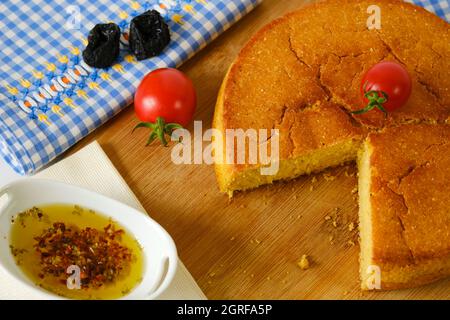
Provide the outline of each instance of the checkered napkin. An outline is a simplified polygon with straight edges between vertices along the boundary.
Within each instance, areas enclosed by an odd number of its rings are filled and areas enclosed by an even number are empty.
[[[406,2],[414,3],[415,4],[423,7],[427,10],[434,13],[440,17],[448,22],[450,22],[450,1],[448,0],[406,0]]]
[[[2,0],[0,4],[0,42],[2,46],[0,53],[0,153],[9,165],[21,174],[32,174],[131,103],[134,91],[141,78],[152,69],[169,66],[178,66],[257,5],[263,0],[148,0]],[[131,18],[149,9],[159,10],[170,26],[172,34],[172,42],[161,56],[138,63],[126,50],[128,25]],[[96,70],[83,63],[80,53],[85,46],[86,36],[95,23],[115,21],[125,34],[121,37],[122,49],[118,63],[107,70]],[[449,21],[450,9],[448,0],[407,0],[422,6]]]
[[[135,89],[145,74],[156,68],[178,66],[259,4],[262,0],[103,0],[1,0],[0,5],[0,42],[2,47],[0,51],[0,153],[9,165],[22,175],[36,172],[75,143],[108,120],[131,103]],[[158,10],[169,24],[172,41],[163,53],[158,57],[139,62],[127,50],[127,35],[131,18],[151,9]],[[84,64],[81,54],[86,45],[86,36],[96,23],[117,22],[123,33],[121,40],[121,54],[118,63],[108,69],[94,69]]]

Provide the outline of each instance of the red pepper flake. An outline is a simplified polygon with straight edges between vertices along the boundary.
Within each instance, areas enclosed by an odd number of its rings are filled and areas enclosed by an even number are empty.
[[[44,231],[41,236],[35,237],[36,242],[34,247],[40,256],[40,262],[42,269],[40,273],[43,277],[51,276],[60,278],[61,283],[65,283],[67,276],[66,271],[69,266],[74,265],[78,266],[81,271],[81,284],[82,288],[97,288],[107,283],[111,283],[120,275],[129,270],[130,265],[133,260],[133,254],[130,249],[122,245],[118,240],[124,232],[123,230],[115,230],[115,226],[111,223],[105,227],[103,231],[88,227],[80,230],[75,227],[67,227],[64,223],[58,222],[51,227]]]

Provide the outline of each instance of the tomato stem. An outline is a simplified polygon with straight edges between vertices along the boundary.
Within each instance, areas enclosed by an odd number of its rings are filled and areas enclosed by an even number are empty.
[[[168,143],[165,136],[167,135],[171,136],[172,132],[177,129],[181,129],[183,128],[180,124],[174,123],[166,123],[163,117],[158,117],[155,123],[147,122],[142,122],[135,126],[132,132],[133,133],[136,129],[141,128],[148,128],[152,130],[150,135],[147,141],[146,146],[150,145],[155,139],[159,139],[164,146],[168,146]]]
[[[367,81],[364,85],[364,96],[369,102],[367,106],[365,108],[350,112],[353,114],[363,114],[368,112],[376,108],[383,112],[386,118],[388,115],[387,111],[384,107],[384,105],[388,100],[389,98],[387,93],[383,91],[377,91],[373,90],[367,91]]]

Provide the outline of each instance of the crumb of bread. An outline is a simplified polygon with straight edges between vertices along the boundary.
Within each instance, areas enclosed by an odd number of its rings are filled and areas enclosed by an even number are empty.
[[[310,262],[307,255],[302,255],[302,256],[297,265],[303,270],[306,270],[310,268]]]
[[[348,177],[354,177],[355,176],[355,172],[351,173],[347,170],[345,172],[345,176]]]
[[[350,232],[354,230],[355,228],[355,226],[353,222],[350,222],[348,226],[348,229]]]
[[[334,181],[336,178],[336,176],[334,176],[329,173],[325,173],[324,172],[323,177],[325,180],[326,181]]]

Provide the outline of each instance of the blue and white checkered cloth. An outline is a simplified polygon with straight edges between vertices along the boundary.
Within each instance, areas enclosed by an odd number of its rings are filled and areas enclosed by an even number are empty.
[[[2,46],[0,53],[0,154],[19,174],[33,174],[82,138],[111,118],[132,102],[133,94],[142,77],[151,70],[163,67],[176,67],[186,60],[260,3],[263,0],[95,0],[2,0],[0,4],[0,42]],[[154,8],[161,12],[170,26],[172,37],[171,43],[161,56],[140,62],[135,61],[127,50],[122,50],[119,62],[107,70],[99,70],[88,67],[82,60],[81,53],[86,44],[86,35],[95,24],[115,21],[126,34],[129,21],[138,14]],[[449,21],[450,11],[448,0],[412,0]],[[126,36],[121,39],[126,47]]]
[[[4,159],[20,174],[32,174],[108,120],[131,103],[135,89],[145,74],[156,68],[178,66],[259,4],[262,0],[117,0],[1,0],[0,5],[0,42],[2,46],[0,58],[0,152]],[[131,18],[150,9],[157,9],[169,24],[172,41],[161,56],[140,62],[136,61],[128,50],[122,50],[119,63],[107,70],[93,69],[84,64],[81,53],[86,44],[86,36],[95,24],[113,21],[118,24],[123,32],[127,31]],[[127,42],[122,36],[122,41]]]
[[[427,10],[434,13],[440,17],[448,22],[450,22],[450,1],[448,0],[406,0],[406,2],[414,3],[415,4],[423,7]]]

